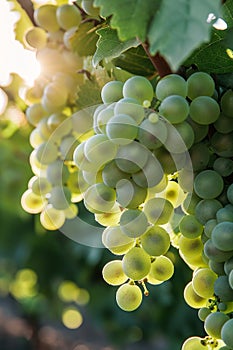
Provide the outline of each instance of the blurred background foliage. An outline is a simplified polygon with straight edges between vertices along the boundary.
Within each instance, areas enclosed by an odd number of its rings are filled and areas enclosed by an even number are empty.
[[[28,160],[31,149],[28,141],[30,130],[23,112],[25,106],[15,107],[15,93],[8,88],[8,104],[0,119],[0,247],[0,342],[2,350],[54,349],[59,350],[89,350],[134,349],[179,350],[184,339],[191,335],[203,333],[196,311],[188,307],[183,300],[183,289],[191,277],[191,271],[181,260],[175,248],[171,251],[175,260],[176,271],[171,280],[153,288],[143,304],[137,311],[126,313],[118,308],[114,301],[116,287],[108,286],[102,279],[101,271],[103,266],[111,257],[111,253],[104,250],[81,245],[69,239],[60,232],[46,232],[40,225],[37,217],[24,212],[20,204],[20,197],[27,187],[27,182],[32,175]],[[94,219],[79,203],[79,213],[87,222]]]

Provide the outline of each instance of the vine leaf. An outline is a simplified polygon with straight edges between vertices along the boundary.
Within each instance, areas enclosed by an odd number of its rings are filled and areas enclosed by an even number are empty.
[[[95,68],[104,58],[110,60],[114,58],[119,56],[119,55],[127,50],[132,47],[136,47],[140,44],[138,40],[136,39],[131,39],[123,42],[119,40],[117,33],[117,31],[110,28],[111,27],[105,27],[107,28],[102,28],[96,31],[96,32],[99,36],[99,38],[97,42],[97,49],[94,55],[93,60],[93,64]]]
[[[160,9],[153,18],[149,31],[148,36],[150,47],[150,51],[152,55],[156,54],[158,51],[167,61],[173,70],[177,70],[182,63],[189,57],[192,52],[204,42],[208,42],[210,38],[212,23],[207,22],[208,15],[212,13],[217,17],[219,17],[220,7],[220,0],[197,0],[193,1],[187,0],[179,0],[173,1],[167,0],[163,0],[161,4]]]
[[[147,29],[151,18],[158,9],[160,2],[159,0],[110,0],[95,0],[94,3],[95,6],[100,7],[100,15],[103,17],[107,17],[112,15],[111,20],[111,26],[113,29],[117,29],[119,38],[120,40],[125,41],[137,37],[142,41],[146,40],[147,33]]]
[[[96,43],[98,39],[98,37],[96,33],[95,32],[96,28],[94,27],[92,22],[84,22],[86,23],[81,23],[78,29],[69,40],[73,52],[77,53],[80,57],[85,56],[93,55],[96,49]]]
[[[101,89],[97,81],[96,81],[95,77],[91,76],[93,77],[89,80],[85,80],[87,81],[82,85],[80,87],[77,98],[76,103],[77,106],[80,110],[90,106],[94,106],[98,104],[102,103],[101,96],[101,92],[100,94]]]

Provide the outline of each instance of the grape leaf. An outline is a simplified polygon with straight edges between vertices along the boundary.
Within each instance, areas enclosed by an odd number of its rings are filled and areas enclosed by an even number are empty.
[[[218,18],[220,7],[220,0],[197,0],[193,1],[187,0],[178,0],[174,1],[168,0],[163,0],[159,10],[153,18],[149,31],[148,36],[150,47],[150,51],[152,55],[156,54],[158,51],[167,60],[173,70],[177,70],[179,67],[190,54],[195,49],[200,46],[204,42],[208,42],[211,30],[211,23],[207,23],[208,14],[212,13]]]
[[[95,6],[100,7],[100,16],[107,17],[112,15],[111,20],[111,26],[113,29],[117,29],[119,38],[120,40],[125,41],[137,37],[141,40],[145,41],[147,33],[147,29],[151,18],[158,9],[161,1],[157,0],[110,0],[95,0],[94,3]]]
[[[139,41],[136,39],[131,39],[123,42],[119,40],[117,33],[117,31],[110,28],[111,27],[105,27],[107,28],[102,28],[96,31],[96,33],[100,36],[97,42],[97,49],[94,55],[93,60],[93,65],[96,67],[98,63],[102,61],[104,58],[110,60],[113,58],[117,57],[122,53],[132,47],[136,47],[139,45]]]
[[[98,39],[98,37],[96,33],[95,32],[96,28],[94,27],[92,22],[84,22],[86,23],[81,23],[78,29],[70,39],[70,44],[73,52],[77,53],[80,56],[87,56],[92,55],[95,53],[96,49],[96,43]]]
[[[222,8],[222,17],[228,25],[228,27],[231,26],[233,26],[233,0],[227,0],[224,4]]]
[[[94,77],[91,77],[93,78],[87,80],[84,84],[80,86],[80,88],[76,102],[77,106],[80,110],[90,106],[94,106],[98,104],[102,103],[100,91],[102,90]]]
[[[113,60],[114,65],[123,69],[133,74],[146,76],[150,76],[155,74],[155,69],[149,58],[142,47],[143,46],[139,46],[136,48],[132,48],[123,53],[118,57],[114,59]]]
[[[11,10],[18,13],[19,15],[19,19],[15,22],[14,26],[15,38],[17,40],[26,48],[28,48],[25,44],[24,40],[24,36],[26,31],[33,26],[33,24],[28,15],[26,12],[16,0],[10,0],[10,4],[11,2],[12,4]]]

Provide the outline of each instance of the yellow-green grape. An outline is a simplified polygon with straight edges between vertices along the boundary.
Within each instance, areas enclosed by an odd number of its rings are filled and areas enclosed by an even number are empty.
[[[134,238],[141,236],[147,229],[148,225],[148,221],[146,215],[141,210],[137,209],[129,209],[124,211],[121,215],[120,220],[120,226],[123,232],[128,236]]]
[[[197,294],[204,298],[209,298],[213,296],[214,292],[214,283],[217,278],[217,276],[213,271],[208,268],[201,268],[196,271],[195,270],[193,275],[192,284],[194,289]]]
[[[102,134],[98,134],[91,137],[85,142],[84,149],[84,154],[88,161],[95,163],[98,168],[102,167],[105,163],[107,163],[115,158],[117,152],[117,148],[116,144],[115,144],[109,140],[107,136]]]
[[[181,187],[177,182],[173,181],[168,181],[166,188],[160,193],[160,196],[163,197],[171,202],[174,208],[176,208],[180,206],[183,202],[186,196],[186,195]]]
[[[187,93],[187,84],[184,78],[177,74],[169,74],[164,77],[157,83],[155,92],[157,99],[162,100],[171,95],[178,95],[184,97],[186,97]]]
[[[101,91],[101,97],[104,103],[106,104],[115,102],[119,100],[123,97],[122,88],[123,90],[123,83],[120,81],[110,81],[104,85]]]
[[[162,255],[158,257],[156,257],[155,261],[152,262],[150,271],[148,276],[152,277],[154,279],[162,281],[165,281],[171,278],[174,272],[174,265],[170,259],[167,257]]]
[[[203,307],[199,309],[198,312],[198,316],[201,321],[205,321],[206,318],[211,312],[210,308],[206,307]]]
[[[233,348],[233,331],[232,333],[233,325],[233,319],[229,319],[226,323],[225,322],[221,330],[221,337],[222,339],[229,348]]]
[[[89,15],[93,17],[98,17],[99,13],[99,8],[94,6],[93,7],[93,3],[94,1],[92,0],[82,0],[81,5],[82,9]]]
[[[213,78],[208,74],[204,72],[196,72],[192,74],[192,75],[188,77],[187,82],[188,91],[187,92],[187,96],[192,100],[199,96],[209,96],[211,97],[214,93],[215,88],[215,84]]]
[[[187,101],[184,97],[177,95],[170,95],[164,99],[160,105],[159,109],[159,113],[171,123],[173,124],[177,124],[182,122],[188,117],[189,111],[189,105]]]
[[[64,107],[67,101],[68,97],[68,93],[67,88],[56,82],[51,82],[46,85],[46,86],[44,90],[41,102],[44,109],[50,113],[55,113],[53,112],[61,111]]]
[[[39,148],[37,147],[41,145],[39,144],[41,144],[45,141],[43,137],[41,135],[38,129],[39,128],[34,128],[36,129],[33,129],[29,137],[29,141],[31,146],[34,148]]]
[[[21,198],[21,204],[23,209],[27,212],[31,214],[36,214],[41,212],[45,206],[47,202],[44,197],[42,197],[36,194],[30,189],[27,189],[23,194]]]
[[[84,203],[87,208],[91,211],[95,213],[103,212],[107,212],[111,210],[115,203],[116,197],[115,191],[111,188],[102,183],[98,183],[89,187],[85,193],[84,194]]]
[[[120,227],[121,226],[108,226],[103,232],[102,239],[103,245],[107,248],[113,253],[117,255],[122,255],[129,251],[134,245],[135,244],[134,239],[129,237],[124,234]]]
[[[104,267],[102,271],[103,278],[108,284],[116,286],[120,285],[124,283],[128,280],[128,278],[123,271],[122,262],[121,260],[115,260],[108,262]]]
[[[40,220],[41,224],[45,229],[50,230],[56,230],[62,227],[65,222],[65,215],[64,211],[53,208],[51,204],[48,204],[41,213],[40,216]]]
[[[48,117],[45,117],[41,119],[38,123],[37,128],[41,136],[44,140],[44,141],[48,141],[50,139],[52,132],[48,126],[47,121],[48,121]]]
[[[116,197],[117,201],[122,207],[126,208],[135,209],[137,208],[144,202],[147,195],[147,189],[141,187],[137,185],[132,181],[130,181],[126,179],[119,180],[116,186]]]
[[[106,134],[111,141],[116,144],[121,145],[126,145],[130,143],[136,138],[138,131],[138,127],[136,121],[131,117],[125,114],[118,114],[109,119],[106,126]]]
[[[214,338],[220,339],[221,337],[221,330],[225,322],[229,321],[229,317],[225,314],[221,312],[214,312],[209,315],[206,318],[204,322],[204,328],[207,334],[213,337]]]
[[[33,27],[26,32],[25,35],[24,39],[27,45],[28,43],[29,47],[36,49],[40,49],[44,47],[46,45],[47,41],[47,34],[43,28],[37,27]]]
[[[122,310],[130,312],[135,310],[141,305],[142,299],[142,292],[139,286],[130,284],[123,284],[123,285],[119,287],[116,293],[116,300],[117,304]]]
[[[190,107],[190,115],[193,120],[199,124],[204,125],[208,125],[215,122],[218,118],[220,114],[220,108],[217,102],[212,98],[208,96],[198,96],[191,102]]]
[[[201,255],[202,253],[203,248],[203,244],[200,237],[199,237],[192,239],[186,238],[188,237],[181,236],[178,241],[179,249],[184,256],[189,258],[195,258]]]
[[[46,5],[41,6],[34,11],[34,19],[37,25],[49,32],[57,32],[59,29],[59,25],[57,21],[56,14],[57,7],[53,5],[48,4]]]
[[[135,173],[143,169],[147,161],[150,154],[149,150],[144,146],[141,144],[137,142],[130,142],[132,143],[126,145],[120,146],[117,153],[116,160],[115,160],[117,165],[120,169],[121,170],[127,173]]]
[[[124,273],[131,279],[134,280],[140,280],[147,276],[150,270],[151,266],[151,261],[150,257],[145,251],[145,250],[140,247],[133,247],[127,252],[123,258],[122,263]]]
[[[160,225],[167,223],[171,218],[174,212],[174,209],[170,201],[166,199],[157,197],[158,198],[153,198],[147,201],[144,206],[144,212],[146,215],[150,223]]]
[[[41,177],[46,177],[46,172],[47,166],[40,163],[37,158],[36,155],[36,149],[32,151],[29,157],[29,161],[32,171],[36,176]]]
[[[165,174],[164,174],[162,179],[161,180],[158,184],[159,185],[153,186],[155,187],[148,188],[148,194],[146,200],[147,201],[152,198],[155,197],[156,192],[157,193],[163,192],[165,190],[168,183],[167,175]]]
[[[79,143],[77,139],[72,135],[68,135],[64,137],[63,137],[60,143],[60,148],[59,146],[61,160],[62,159],[68,161],[72,161],[74,151]],[[56,132],[55,130],[54,135],[56,138]]]
[[[26,110],[26,117],[28,122],[35,127],[36,127],[41,120],[45,117],[47,116],[47,114],[43,107],[42,107],[41,103],[37,103],[30,105]]]
[[[43,177],[39,177],[35,176],[32,178],[31,178],[29,186],[33,192],[34,193],[37,195],[41,196],[45,195],[50,192],[51,188],[51,185],[47,178]]]
[[[115,104],[114,111],[115,115],[121,114],[125,114],[130,116],[131,117],[135,120],[137,124],[140,124],[144,118],[145,116],[145,112],[143,107],[136,99],[130,98],[122,98]]]
[[[201,200],[201,198],[197,196],[193,191],[192,193],[188,193],[181,206],[182,206],[182,209],[185,213],[193,215],[195,214],[195,210],[196,206]]]
[[[170,246],[170,237],[167,231],[163,228],[159,226],[151,226],[141,237],[141,243],[143,248],[149,255],[153,256],[157,256],[164,255],[168,250]]]
[[[186,285],[186,286],[184,290],[184,298],[186,303],[191,307],[195,309],[200,309],[198,308],[206,307],[207,303],[207,299],[202,297],[197,294],[193,288],[192,281]]]
[[[144,101],[147,101],[151,102],[153,98],[154,94],[153,88],[149,80],[144,77],[140,76],[134,76],[130,78],[124,83],[123,90],[123,94],[124,98],[133,98],[137,100],[143,105]]]
[[[78,214],[78,206],[72,203],[69,206],[63,210],[66,219],[71,219],[75,218]]]
[[[43,142],[36,150],[36,155],[37,159],[41,164],[45,164],[45,165],[49,164],[53,162],[57,159],[58,155],[58,149],[56,145],[52,143],[47,142]]]
[[[81,14],[77,7],[73,5],[65,4],[60,6],[59,6],[56,11],[56,15],[57,21],[61,28],[65,30],[69,30],[71,28],[75,26],[79,26],[80,23],[82,18],[81,19]]]
[[[53,131],[55,133],[56,139],[62,138],[63,136],[67,135],[72,132],[72,119],[68,117],[63,113],[59,112],[61,113],[55,113],[49,116],[48,121],[47,121],[49,129]]]
[[[203,227],[193,215],[185,215],[181,220],[179,224],[179,227],[181,234],[187,238],[189,238],[193,239],[200,236],[201,235],[203,231]]]
[[[106,227],[109,226],[114,226],[118,224],[120,220],[121,214],[122,212],[118,204],[116,203],[112,209],[108,212],[104,213],[96,213],[95,216],[95,220],[102,225]]]
[[[110,106],[99,111],[99,112],[96,117],[96,124],[99,131],[105,134],[106,134],[106,126],[108,122],[114,115],[114,110],[112,106],[110,104]]]
[[[202,338],[196,336],[188,338],[183,344],[181,350],[207,350],[207,349],[206,345],[202,344]]]
[[[56,186],[52,188],[50,192],[49,203],[56,209],[60,210],[64,210],[68,208],[70,204],[71,200],[71,194],[70,190],[66,187],[58,186]]]

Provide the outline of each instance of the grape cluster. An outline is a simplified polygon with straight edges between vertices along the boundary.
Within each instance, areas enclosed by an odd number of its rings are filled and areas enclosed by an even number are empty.
[[[72,115],[77,109],[75,105],[76,95],[80,85],[83,84],[83,75],[76,72],[83,68],[83,59],[70,50],[69,38],[81,23],[81,15],[79,9],[73,5],[64,4],[60,6],[50,5],[39,6],[34,13],[34,17],[37,27],[30,28],[25,34],[25,43],[32,49],[36,50],[36,55],[41,67],[41,72],[33,87],[25,91],[25,101],[29,105],[26,111],[26,118],[33,127],[30,137],[30,143],[33,148],[30,158],[30,164],[34,175],[28,183],[28,188],[22,196],[21,202],[23,207],[27,212],[35,214],[40,213],[40,221],[43,227],[49,230],[55,230],[62,227],[66,219],[75,218],[78,212],[78,208],[74,203],[80,201],[82,198],[78,182],[78,171],[72,167],[73,151],[79,142],[74,119]]]

